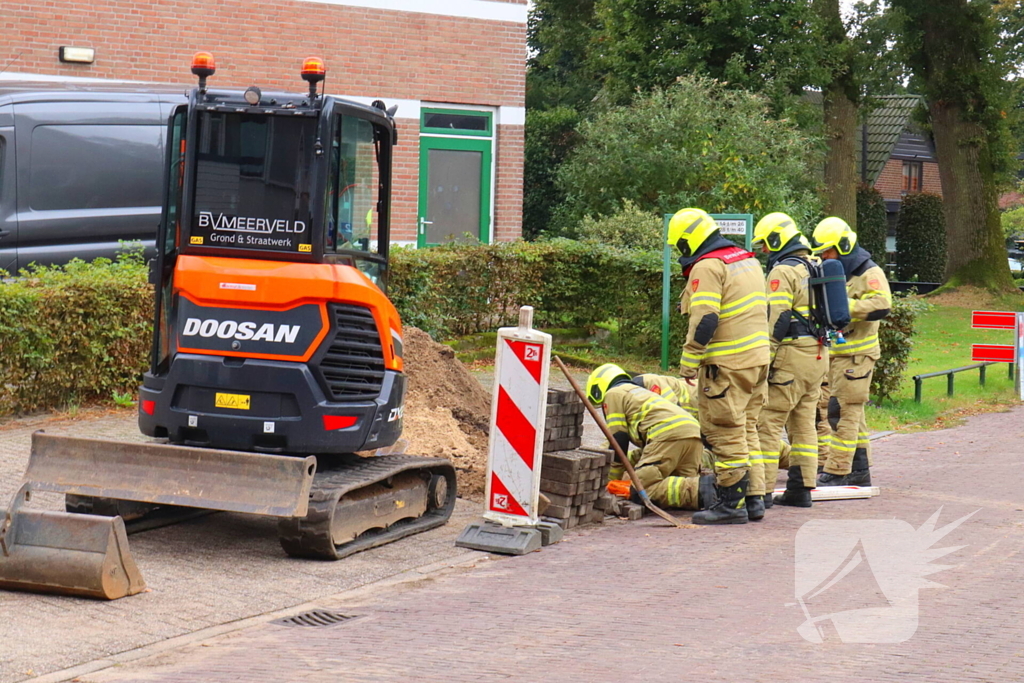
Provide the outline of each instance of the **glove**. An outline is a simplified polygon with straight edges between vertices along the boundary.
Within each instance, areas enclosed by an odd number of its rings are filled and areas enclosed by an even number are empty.
[[[680,366],[679,375],[681,378],[688,381],[696,378],[698,375],[699,368],[692,368],[684,366]]]

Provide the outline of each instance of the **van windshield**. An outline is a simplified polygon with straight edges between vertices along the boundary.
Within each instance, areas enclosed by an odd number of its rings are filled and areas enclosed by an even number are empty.
[[[307,253],[312,251],[311,183],[317,122],[315,117],[253,115],[241,113],[203,112],[199,115],[196,140],[195,198],[190,243],[197,245]]]

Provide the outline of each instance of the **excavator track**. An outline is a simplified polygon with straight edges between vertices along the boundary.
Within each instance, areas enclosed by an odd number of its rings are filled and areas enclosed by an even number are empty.
[[[320,460],[310,493],[308,514],[301,518],[283,518],[279,523],[279,539],[284,550],[292,557],[334,560],[445,524],[454,509],[456,494],[455,471],[450,462],[441,458],[401,455],[380,456],[365,458],[353,455]]]

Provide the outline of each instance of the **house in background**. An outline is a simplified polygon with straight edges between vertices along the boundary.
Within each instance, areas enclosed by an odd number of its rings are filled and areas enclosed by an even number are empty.
[[[912,120],[915,110],[923,104],[923,98],[916,95],[892,95],[872,98],[879,103],[859,128],[856,142],[858,153],[858,172],[863,182],[876,188],[885,198],[889,227],[887,242],[887,252],[894,252],[898,217],[903,198],[908,194],[923,192],[942,196],[937,157],[933,138]]]
[[[304,57],[320,56],[327,64],[326,92],[367,104],[378,98],[398,107],[399,143],[395,150],[392,204],[392,240],[398,243],[428,246],[468,235],[484,243],[521,237],[524,148],[527,0],[220,0],[210,3],[181,0],[142,3],[135,0],[55,0],[45,3],[4,1],[0,37],[0,81],[61,81],[73,88],[87,83],[156,83],[195,87],[189,68],[193,52],[201,50],[213,52],[218,68],[209,85],[213,88],[245,88],[256,83],[265,90],[306,91],[299,74]],[[70,48],[92,48],[91,62],[69,62]]]

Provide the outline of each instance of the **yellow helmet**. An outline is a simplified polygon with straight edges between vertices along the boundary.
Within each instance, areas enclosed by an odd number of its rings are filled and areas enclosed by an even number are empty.
[[[780,212],[774,212],[763,217],[755,226],[752,240],[753,244],[764,243],[770,251],[777,252],[789,243],[800,232],[794,220],[787,214]],[[809,247],[805,238],[803,242]]]
[[[625,372],[622,368],[614,364],[608,364],[602,365],[593,371],[588,378],[586,390],[587,396],[591,402],[597,405],[603,403],[608,390],[613,380],[621,376],[629,377],[629,374]]]
[[[670,220],[667,241],[668,245],[678,247],[683,257],[688,257],[694,254],[719,228],[717,224],[709,214],[701,209],[687,208],[676,213]]]
[[[851,253],[857,242],[857,235],[843,219],[836,217],[828,217],[821,221],[815,228],[812,235],[812,244],[814,253],[819,253],[834,247],[842,255],[847,255]]]

